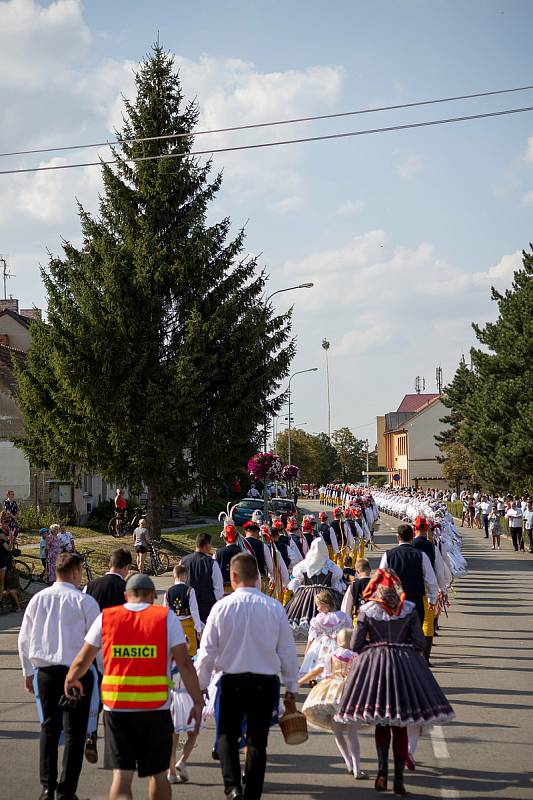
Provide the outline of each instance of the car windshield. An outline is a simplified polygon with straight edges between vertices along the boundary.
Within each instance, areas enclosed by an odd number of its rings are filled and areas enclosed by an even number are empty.
[[[263,501],[253,500],[243,500],[238,505],[239,508],[250,509],[262,508],[263,504]]]
[[[272,508],[285,509],[290,510],[294,508],[293,502],[288,500],[282,499],[272,499]]]

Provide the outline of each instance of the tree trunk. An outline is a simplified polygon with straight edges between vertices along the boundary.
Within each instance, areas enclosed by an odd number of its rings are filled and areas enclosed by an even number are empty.
[[[161,537],[161,505],[159,487],[155,481],[147,481],[148,501],[148,523],[151,537],[159,541]]]

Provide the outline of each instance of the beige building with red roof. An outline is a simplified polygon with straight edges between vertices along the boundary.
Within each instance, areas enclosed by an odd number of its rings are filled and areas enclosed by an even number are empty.
[[[385,466],[389,481],[394,487],[439,488],[448,488],[448,482],[442,477],[442,466],[438,459],[440,452],[433,438],[447,427],[439,421],[448,413],[439,394],[406,394],[396,411],[377,417],[377,434],[378,464]]]

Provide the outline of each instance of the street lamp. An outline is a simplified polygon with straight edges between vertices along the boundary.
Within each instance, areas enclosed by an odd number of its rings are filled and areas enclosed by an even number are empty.
[[[285,292],[304,288],[308,289],[309,288],[313,288],[314,285],[311,281],[306,283],[301,284],[294,286],[288,287],[274,292],[266,298],[265,303],[265,307],[271,299],[271,298],[280,293],[284,293]]]
[[[314,372],[318,371],[318,368],[309,368],[309,369],[298,371],[292,374],[289,379],[288,388],[288,464],[292,463],[291,462],[291,382],[293,378],[297,375],[310,372]]]
[[[331,415],[330,392],[329,363],[328,352],[330,347],[330,343],[325,337],[322,342],[322,347],[325,351],[326,363],[327,390],[328,417],[328,438],[331,439]]]

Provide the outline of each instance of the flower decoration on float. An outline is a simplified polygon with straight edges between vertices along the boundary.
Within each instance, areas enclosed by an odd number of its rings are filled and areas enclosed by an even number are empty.
[[[282,479],[286,481],[292,481],[298,479],[299,475],[299,469],[297,466],[288,464],[283,467],[282,472]]]
[[[256,453],[248,462],[248,472],[251,477],[262,482],[266,480],[282,480],[283,465],[279,456],[271,452],[267,453]]]

